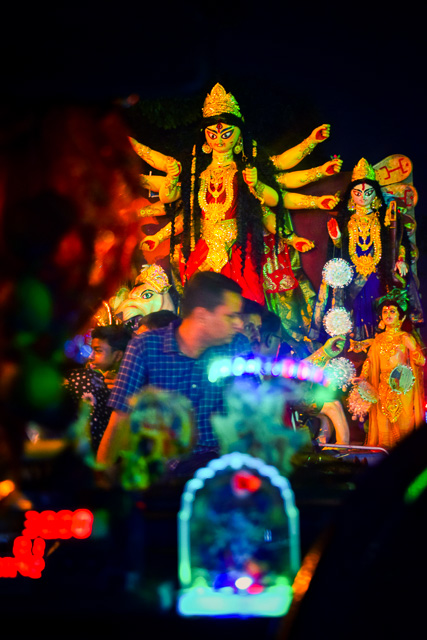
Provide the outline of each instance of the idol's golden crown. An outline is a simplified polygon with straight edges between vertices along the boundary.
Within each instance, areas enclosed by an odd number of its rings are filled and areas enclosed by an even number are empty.
[[[150,285],[157,293],[164,293],[168,291],[171,285],[170,284],[167,275],[161,266],[154,264],[150,265],[144,265],[141,270],[135,281],[135,286],[145,284]]]
[[[230,113],[243,120],[238,103],[231,93],[226,93],[225,89],[218,82],[213,88],[210,94],[207,94],[202,111],[204,119],[206,118],[218,115],[222,113]]]
[[[352,181],[367,179],[376,180],[375,169],[368,163],[366,159],[362,158],[353,169],[352,177]]]

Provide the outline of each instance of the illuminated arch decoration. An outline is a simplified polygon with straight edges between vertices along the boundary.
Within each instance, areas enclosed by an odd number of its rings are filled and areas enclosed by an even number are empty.
[[[231,453],[214,460],[196,472],[193,478],[186,483],[181,499],[181,507],[178,515],[179,575],[181,589],[177,607],[181,616],[282,616],[287,612],[293,597],[292,582],[300,566],[299,515],[289,481],[281,475],[275,467],[266,464],[260,459],[241,453]]]

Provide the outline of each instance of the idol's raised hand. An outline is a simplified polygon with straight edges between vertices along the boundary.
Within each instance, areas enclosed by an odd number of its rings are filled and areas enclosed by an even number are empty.
[[[328,210],[330,211],[334,209],[339,202],[340,198],[339,199],[340,194],[338,193],[333,196],[329,195],[321,196],[318,197],[318,207],[319,209]]]
[[[295,248],[299,252],[304,253],[314,248],[315,244],[311,241],[303,237],[301,237],[294,235],[289,239],[289,244]]]
[[[246,183],[250,189],[254,189],[257,184],[258,180],[258,175],[257,168],[255,167],[247,167],[247,168],[243,170],[242,174],[244,179]]]
[[[330,131],[331,125],[329,124],[324,124],[314,129],[310,135],[310,138],[317,143],[319,143],[325,141],[330,135]]]
[[[341,169],[343,162],[340,158],[336,157],[322,165],[321,169],[325,176],[330,176],[336,173],[339,173]]]

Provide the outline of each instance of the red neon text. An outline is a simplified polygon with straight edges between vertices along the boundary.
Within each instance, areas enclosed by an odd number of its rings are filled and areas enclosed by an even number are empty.
[[[93,514],[89,511],[85,509],[79,509],[74,512],[67,510],[63,510],[58,512],[50,511],[44,511],[40,513],[35,511],[30,511],[26,512],[26,518],[24,525],[23,536],[30,538],[42,537],[44,539],[68,539],[72,537],[79,539],[83,539],[89,537],[92,530],[93,518]]]
[[[58,512],[46,511],[41,512],[31,511],[26,512],[26,518],[22,535],[15,538],[13,546],[13,557],[6,557],[0,558],[0,578],[16,578],[18,573],[23,576],[33,578],[40,578],[45,565],[44,556],[46,544],[45,539],[68,539],[72,537],[82,539],[89,537],[92,531],[93,514],[85,509],[79,509],[73,512],[66,510]]]

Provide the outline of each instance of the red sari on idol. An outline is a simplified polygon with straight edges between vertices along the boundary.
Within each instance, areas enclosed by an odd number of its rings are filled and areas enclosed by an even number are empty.
[[[268,233],[265,244],[266,255],[262,265],[263,277],[258,275],[252,256],[251,236],[248,235],[243,273],[242,271],[241,248],[236,246],[237,230],[236,212],[238,193],[236,170],[235,164],[216,170],[206,169],[201,175],[201,185],[198,196],[199,203],[202,213],[202,225],[201,236],[186,263],[179,247],[178,255],[180,276],[183,284],[197,271],[215,271],[229,277],[241,286],[243,297],[265,305],[264,289],[273,292],[294,288],[299,285],[292,273],[287,247],[283,247],[273,268],[270,261],[274,244],[274,236]]]

